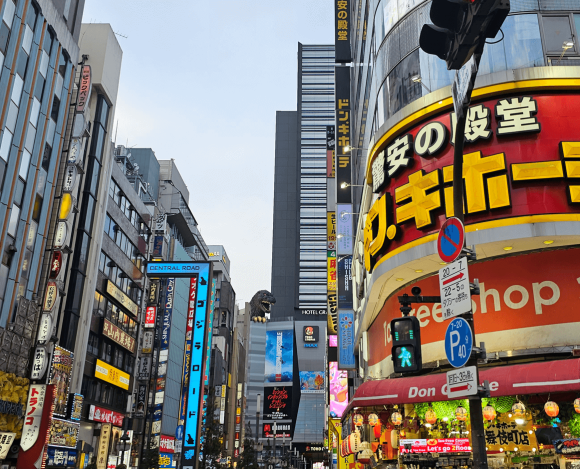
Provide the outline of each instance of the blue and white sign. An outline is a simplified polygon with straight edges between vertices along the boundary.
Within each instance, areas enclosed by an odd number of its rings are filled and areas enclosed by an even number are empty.
[[[338,368],[342,370],[348,370],[356,368],[354,352],[354,315],[353,310],[339,310],[338,319]]]
[[[197,262],[152,262],[147,263],[146,270],[147,275],[154,278],[163,277],[191,277],[192,274],[199,273],[202,268],[202,264]]]
[[[183,438],[183,432],[184,430],[183,425],[180,425],[176,427],[176,431],[175,436],[176,440],[182,440]]]
[[[200,263],[187,263],[190,267],[188,277],[193,273],[199,273],[199,281],[195,306],[195,315],[193,325],[193,333],[190,369],[190,375],[183,438],[182,467],[195,466],[196,458],[199,452],[199,429],[202,416],[204,365],[205,361],[207,330],[208,305],[210,297],[210,263]]]
[[[166,297],[165,308],[162,327],[161,340],[161,350],[168,350],[169,346],[171,321],[173,307],[175,284],[175,279],[170,277],[167,281]]]
[[[470,357],[473,346],[473,338],[471,328],[466,320],[458,317],[454,319],[450,322],[445,335],[445,350],[448,361],[453,367],[458,368],[462,367],[466,364]]]
[[[49,446],[47,452],[47,465],[52,466],[59,467],[76,466],[77,458],[77,451],[70,449],[65,449],[57,448]]]

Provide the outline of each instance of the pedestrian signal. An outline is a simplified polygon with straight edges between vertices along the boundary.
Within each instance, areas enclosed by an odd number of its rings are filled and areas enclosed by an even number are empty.
[[[422,370],[420,327],[418,319],[412,315],[391,320],[391,333],[393,342],[391,355],[394,365],[394,371],[397,373],[408,373]]]

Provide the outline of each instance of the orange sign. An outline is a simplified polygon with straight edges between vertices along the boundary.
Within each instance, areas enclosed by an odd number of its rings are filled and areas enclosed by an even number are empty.
[[[469,271],[470,279],[480,279],[480,295],[471,297],[475,315],[475,325],[476,341],[485,341],[488,352],[576,344],[579,327],[577,310],[580,294],[580,249],[548,251],[472,264]],[[392,343],[390,321],[400,315],[398,296],[411,290],[409,286],[394,293],[384,304],[378,316],[368,330],[368,340],[369,366],[377,365],[390,356]],[[421,327],[423,362],[445,358],[443,343],[448,322],[442,319],[441,304],[414,304],[410,314],[418,317]],[[434,295],[439,293],[438,275],[434,275],[415,284],[421,288],[423,295]]]

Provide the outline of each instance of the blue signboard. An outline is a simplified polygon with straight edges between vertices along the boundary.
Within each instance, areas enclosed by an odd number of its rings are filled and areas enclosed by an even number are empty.
[[[277,331],[273,330],[266,331],[265,373],[265,383],[293,383],[293,329]]]
[[[160,257],[162,256],[163,246],[163,236],[155,236],[154,239],[153,252],[153,256],[156,257]]]
[[[356,369],[354,351],[354,314],[352,310],[343,310],[339,309],[338,314],[338,369]]]
[[[77,450],[57,448],[49,446],[47,453],[47,466],[64,467],[70,466],[74,467],[76,466],[77,458]]]
[[[184,427],[182,466],[195,466],[196,456],[199,450],[199,437],[198,432],[201,415],[201,404],[203,396],[203,379],[206,350],[204,346],[207,335],[207,327],[211,327],[207,322],[210,287],[210,262],[206,263],[186,263],[189,267],[189,277],[193,273],[199,274],[199,279],[193,326],[193,331],[189,386],[187,396],[187,403]]]
[[[470,358],[473,345],[473,340],[472,331],[468,323],[464,318],[456,317],[450,322],[445,335],[445,350],[448,361],[454,368],[459,368],[465,365]]]
[[[175,278],[171,278],[167,280],[166,299],[163,320],[161,338],[161,350],[168,350],[169,346],[171,320],[173,308],[173,302],[175,286]]]
[[[171,453],[160,453],[159,456],[159,468],[161,469],[170,468],[174,468],[173,459],[174,455]]]
[[[194,274],[201,274],[201,271],[203,264],[195,262],[156,262],[152,261],[147,263],[146,270],[146,274],[154,278],[159,277],[190,277]]]

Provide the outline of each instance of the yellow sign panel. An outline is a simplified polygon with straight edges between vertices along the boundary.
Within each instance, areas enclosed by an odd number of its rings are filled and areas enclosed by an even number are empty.
[[[502,414],[498,418],[495,422],[487,427],[485,432],[487,451],[500,451],[500,447],[505,451],[513,451],[517,448],[518,451],[532,451],[533,448],[537,448],[537,442],[531,417],[522,418],[523,424],[518,424],[515,417],[510,418]]]
[[[336,242],[336,212],[327,212],[327,238],[328,242]]]
[[[341,437],[342,428],[340,419],[329,419],[329,434],[335,434],[337,441],[337,446],[336,450],[337,454],[338,469],[345,469],[345,458],[341,457],[340,453]],[[333,445],[330,445],[329,449],[333,452]],[[334,439],[330,438],[328,439],[331,441]]]
[[[138,311],[138,305],[134,303],[131,299],[112,282],[109,279],[107,282],[107,293],[117,301],[132,314],[137,317]]]
[[[97,456],[97,469],[107,469],[108,455],[109,442],[111,434],[112,424],[108,423],[104,424],[102,423]]]
[[[337,290],[337,264],[336,251],[327,251],[327,288],[328,292]]]
[[[130,375],[100,360],[97,360],[95,372],[95,377],[96,377],[121,388],[127,390],[129,389],[130,379]]]

